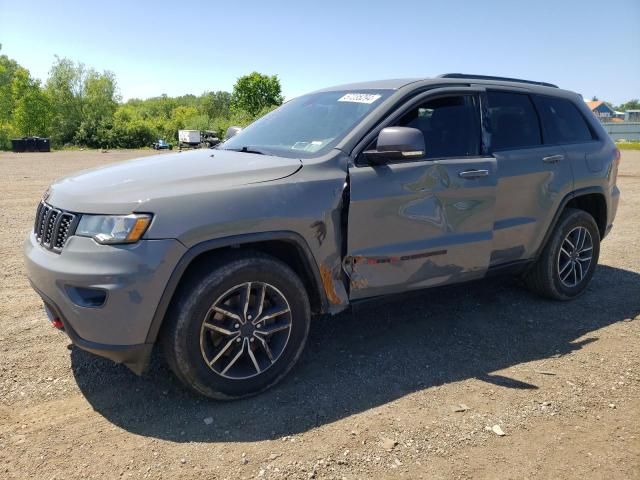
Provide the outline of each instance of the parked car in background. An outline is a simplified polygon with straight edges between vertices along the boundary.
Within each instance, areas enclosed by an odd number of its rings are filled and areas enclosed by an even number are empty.
[[[170,150],[174,149],[172,144],[168,143],[163,139],[158,139],[157,142],[152,143],[152,148],[156,150],[163,150],[167,149]]]
[[[262,392],[283,378],[301,356],[314,315],[341,313],[354,304],[414,290],[477,280],[498,272],[520,275],[531,290],[553,300],[570,300],[585,292],[597,265],[601,241],[611,229],[618,205],[617,175],[620,152],[578,95],[547,83],[476,75],[448,74],[432,79],[379,81],[329,88],[293,99],[242,130],[230,129],[229,139],[215,149],[181,153],[179,163],[171,156],[149,157],[67,177],[51,185],[37,209],[34,227],[23,246],[27,273],[54,325],[63,328],[78,347],[123,363],[139,374],[147,367],[154,344],[159,344],[171,369],[190,389],[216,399],[234,399]]]

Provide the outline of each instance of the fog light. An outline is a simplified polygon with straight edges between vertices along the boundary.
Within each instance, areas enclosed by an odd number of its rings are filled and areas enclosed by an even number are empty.
[[[73,303],[79,306],[89,308],[98,308],[103,306],[106,300],[107,294],[106,290],[94,288],[77,287],[66,285],[65,287],[67,294]]]

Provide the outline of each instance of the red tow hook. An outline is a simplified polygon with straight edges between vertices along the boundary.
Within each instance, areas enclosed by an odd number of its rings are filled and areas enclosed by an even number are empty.
[[[57,329],[62,330],[64,330],[64,325],[60,318],[54,314],[53,310],[45,303],[44,308],[48,318],[50,321],[52,326]]]
[[[51,324],[54,328],[62,330],[64,327],[63,322],[57,317],[53,317],[55,318],[51,319]]]

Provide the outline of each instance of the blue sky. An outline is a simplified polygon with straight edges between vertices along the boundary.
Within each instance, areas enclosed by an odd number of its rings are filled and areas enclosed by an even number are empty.
[[[0,0],[0,40],[3,52],[29,69],[35,77],[45,79],[55,55],[80,61],[93,68],[115,72],[123,98],[200,93],[206,90],[231,90],[236,78],[254,70],[280,76],[285,96],[289,98],[325,86],[370,79],[433,76],[447,71],[520,77],[552,82],[590,97],[594,95],[616,103],[640,97],[640,0],[535,0],[433,1],[429,0],[377,1],[263,1],[126,1],[82,2],[78,1]]]

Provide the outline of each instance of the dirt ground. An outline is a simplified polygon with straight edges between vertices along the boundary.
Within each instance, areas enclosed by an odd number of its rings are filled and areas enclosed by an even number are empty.
[[[619,183],[623,195],[613,231],[603,244],[600,265],[586,294],[574,302],[559,303],[542,300],[522,289],[511,279],[499,279],[424,293],[416,299],[315,321],[309,343],[299,364],[284,382],[267,393],[245,401],[222,403],[205,400],[185,391],[158,358],[148,374],[139,378],[124,368],[70,347],[66,336],[50,327],[38,298],[26,281],[20,247],[30,228],[39,197],[54,178],[82,169],[154,152],[114,152],[76,151],[41,154],[0,154],[0,478],[161,478],[172,479],[311,478],[360,479],[379,478],[640,479],[640,166],[640,152],[624,152]]]

